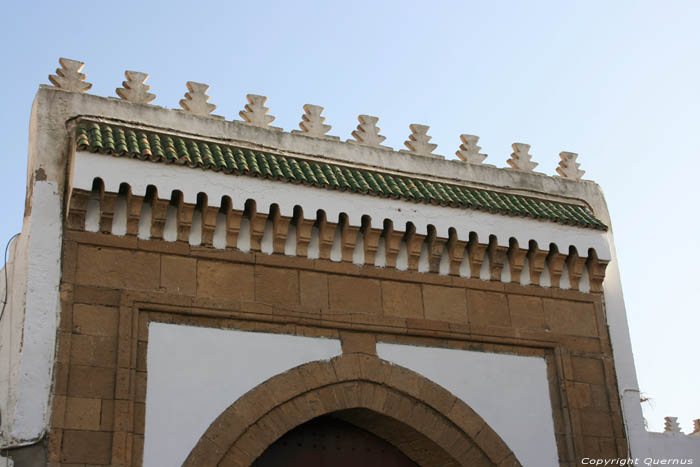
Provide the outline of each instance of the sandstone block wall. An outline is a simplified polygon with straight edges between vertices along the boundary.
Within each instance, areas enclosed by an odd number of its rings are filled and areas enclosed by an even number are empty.
[[[547,362],[555,430],[561,465],[572,465],[581,457],[625,457],[627,453],[602,294],[422,273],[309,259],[189,246],[185,241],[167,242],[69,230],[64,238],[61,291],[62,305],[53,391],[49,455],[51,466],[142,465],[147,375],[146,355],[149,321],[156,321],[299,335],[337,337],[351,332],[361,336],[343,339],[343,352],[372,353],[376,341],[543,356]]]

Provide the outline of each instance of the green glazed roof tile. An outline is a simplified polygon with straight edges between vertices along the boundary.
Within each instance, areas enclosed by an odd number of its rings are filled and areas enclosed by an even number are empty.
[[[474,188],[400,175],[390,174],[263,152],[154,132],[137,130],[112,124],[83,122],[76,127],[76,149],[120,157],[129,157],[156,162],[174,163],[204,170],[222,171],[228,174],[258,177],[308,185],[333,190],[350,191],[363,194],[404,200],[413,202],[484,211],[505,215],[526,217],[599,230],[607,230],[607,226],[593,215],[591,211],[583,206],[490,190]]]

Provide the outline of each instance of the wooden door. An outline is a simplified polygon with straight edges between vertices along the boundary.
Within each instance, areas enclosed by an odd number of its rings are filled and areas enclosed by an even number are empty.
[[[353,425],[329,416],[322,416],[303,424],[288,432],[274,443],[253,463],[253,467],[417,467],[418,465],[395,447],[383,439]]]

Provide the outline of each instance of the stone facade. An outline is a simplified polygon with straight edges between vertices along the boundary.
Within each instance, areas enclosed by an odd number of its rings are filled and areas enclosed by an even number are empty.
[[[141,465],[145,416],[148,327],[149,321],[337,338],[342,340],[344,358],[360,353],[370,365],[381,365],[374,348],[377,341],[540,356],[548,361],[550,391],[560,460],[564,464],[582,456],[625,457],[627,450],[616,386],[613,361],[601,294],[368,267],[321,259],[313,260],[250,252],[218,251],[180,241],[144,240],[128,235],[122,237],[70,229],[65,234],[62,281],[62,305],[51,424],[49,460],[66,464]],[[350,367],[351,376],[337,380],[337,374],[316,364],[299,371],[297,386],[271,381],[272,388],[262,396],[273,410],[277,403],[264,398],[287,388],[300,396],[311,397],[321,386],[319,379],[386,386],[383,369]],[[484,456],[483,465],[499,464],[504,447],[491,457],[479,442],[478,430],[462,432],[462,447],[474,445],[473,452],[450,453],[450,460],[464,466],[467,458]],[[192,454],[192,465],[209,465],[210,456],[238,452],[229,436],[214,447],[208,433]],[[421,383],[406,383],[415,388],[406,411],[427,403],[431,413],[442,404],[421,393]],[[340,400],[327,410],[365,406],[357,402]],[[241,431],[258,419],[239,423]],[[369,402],[382,406],[385,395]],[[454,406],[454,396],[443,395],[451,401],[442,407]],[[454,423],[471,424],[466,418],[457,418]],[[412,426],[420,427],[425,423],[417,418]]]
[[[563,153],[559,178],[536,173],[527,144],[515,143],[509,170],[486,165],[475,135],[463,135],[457,162],[436,155],[425,125],[412,125],[407,151],[396,152],[382,145],[376,118],[362,114],[352,142],[329,135],[320,106],[306,105],[300,131],[286,132],[271,126],[265,96],[250,95],[240,123],[212,115],[205,84],[190,82],[180,111],[152,106],[146,74],[128,70],[119,100],[80,94],[89,89],[80,62],[65,60],[52,81],[59,89],[41,87],[32,114],[27,205],[24,231],[13,248],[9,310],[22,329],[2,329],[3,334],[32,336],[21,349],[6,351],[12,377],[1,385],[4,444],[16,446],[15,461],[39,444],[50,466],[249,465],[282,435],[317,416],[332,415],[388,441],[420,465],[574,466],[583,458],[619,458],[643,454],[646,432],[640,431],[641,413],[607,210],[599,186],[582,179],[575,153]],[[295,364],[274,366],[275,355],[239,345],[228,360],[266,368],[253,375],[233,373],[237,392],[222,388],[215,406],[188,393],[188,403],[214,412],[196,419],[204,425],[171,440],[183,452],[162,461],[147,432],[170,422],[155,410],[153,401],[179,392],[152,375],[177,375],[179,369],[159,353],[179,343],[154,344],[148,330],[161,325],[177,325],[186,330],[230,330],[222,339],[231,343],[241,335],[274,337],[279,346],[292,337],[308,349],[285,359]],[[383,350],[424,349],[434,372]],[[220,356],[194,350],[191,363],[211,372],[222,370]],[[477,380],[500,370],[507,377],[469,387],[450,375],[463,374]],[[484,356],[486,363],[472,366],[466,356]],[[538,417],[527,418],[530,406]]]

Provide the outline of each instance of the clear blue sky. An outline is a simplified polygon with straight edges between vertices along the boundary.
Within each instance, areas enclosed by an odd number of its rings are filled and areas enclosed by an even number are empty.
[[[126,69],[149,72],[156,105],[177,108],[188,80],[208,83],[217,114],[236,120],[248,93],[267,94],[275,126],[296,130],[304,103],[323,105],[332,134],[348,139],[359,114],[377,115],[389,146],[402,148],[412,122],[428,124],[439,154],[454,157],[461,132],[480,135],[486,162],[504,167],[514,141],[529,143],[540,171],[553,175],[562,150],[577,152],[586,178],[597,181],[605,191],[612,217],[641,390],[653,399],[653,409],[645,411],[651,428],[661,429],[664,415],[677,415],[688,432],[693,418],[700,418],[698,343],[700,308],[697,292],[698,238],[698,130],[700,126],[700,3],[689,1],[454,2],[363,1],[343,2],[182,2],[6,2],[0,24],[2,71],[0,78],[2,165],[0,184],[3,220],[0,230],[2,246],[21,226],[24,199],[29,111],[37,88],[56,69],[58,56],[82,60],[94,94],[113,97]]]

